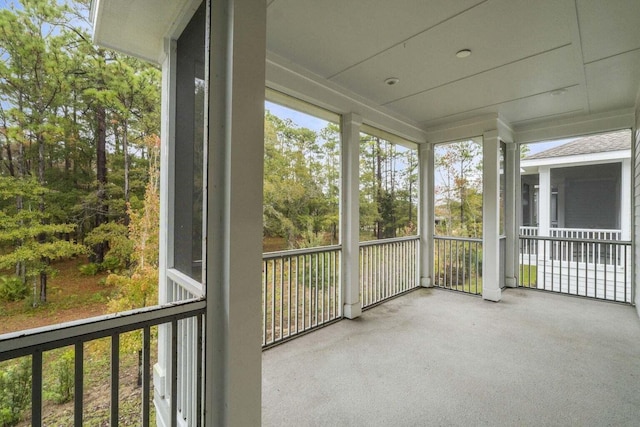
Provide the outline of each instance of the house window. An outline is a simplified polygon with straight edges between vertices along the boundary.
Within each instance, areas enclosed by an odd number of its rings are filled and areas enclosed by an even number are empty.
[[[205,8],[202,4],[177,41],[176,100],[175,127],[175,138],[173,206],[173,267],[181,272],[198,281],[202,280],[203,236],[203,175],[205,83]]]

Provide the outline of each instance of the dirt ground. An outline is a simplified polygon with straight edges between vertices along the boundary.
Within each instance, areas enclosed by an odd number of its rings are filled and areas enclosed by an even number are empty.
[[[87,262],[86,259],[77,258],[57,263],[52,266],[60,272],[48,281],[48,299],[47,303],[35,308],[29,306],[30,298],[22,301],[7,303],[0,303],[0,334],[38,327],[106,314],[108,298],[113,292],[113,288],[102,283],[107,274],[101,273],[95,276],[84,276],[79,273],[78,267]]]

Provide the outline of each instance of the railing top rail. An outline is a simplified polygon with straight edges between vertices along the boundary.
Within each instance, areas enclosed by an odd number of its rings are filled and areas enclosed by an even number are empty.
[[[340,245],[331,245],[327,246],[323,246],[311,248],[307,248],[288,250],[263,253],[263,260],[270,259],[281,258],[293,256],[303,255],[317,253],[329,252],[341,250],[342,246]]]
[[[534,240],[552,241],[561,242],[573,242],[578,243],[601,244],[606,244],[630,246],[632,242],[627,240],[616,240],[594,239],[570,238],[557,237],[545,236],[541,236],[519,235],[519,239]]]
[[[436,240],[451,240],[455,241],[474,242],[480,242],[480,243],[484,240],[481,238],[459,237],[455,236],[434,236],[435,241]]]
[[[44,351],[62,347],[79,342],[84,342],[109,336],[115,333],[119,334],[172,321],[204,314],[206,309],[206,301],[202,299],[193,300],[173,303],[84,319],[70,322],[0,335],[0,361],[12,359],[30,354],[36,349]]]
[[[360,247],[380,245],[385,244],[401,242],[419,240],[421,236],[416,235],[414,236],[406,236],[393,238],[389,238],[372,240],[362,242],[358,242]]]
[[[551,228],[548,230],[552,231],[556,230],[560,231],[581,232],[588,232],[609,233],[619,233],[623,231],[620,229],[607,229],[585,228],[576,228],[558,227],[554,227],[556,228]]]

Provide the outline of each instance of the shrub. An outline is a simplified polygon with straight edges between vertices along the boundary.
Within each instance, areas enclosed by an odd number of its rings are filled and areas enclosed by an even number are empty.
[[[8,302],[21,300],[25,298],[29,293],[29,289],[24,281],[20,278],[16,276],[0,276],[0,300]]]
[[[81,274],[88,276],[95,276],[100,270],[100,265],[95,263],[90,263],[88,264],[84,264],[79,266],[78,269],[79,270]]]
[[[101,271],[105,271],[114,272],[118,271],[122,266],[121,260],[116,257],[109,255],[104,258],[104,260],[100,265],[100,267]]]
[[[58,404],[62,404],[71,401],[74,396],[74,352],[72,349],[68,349],[61,352],[55,360],[50,366],[53,377],[53,381],[49,389],[48,397]]]
[[[0,365],[0,425],[5,426],[11,426],[17,424],[21,419],[23,411],[30,405],[31,381],[31,359],[26,357],[16,361],[6,362]]]

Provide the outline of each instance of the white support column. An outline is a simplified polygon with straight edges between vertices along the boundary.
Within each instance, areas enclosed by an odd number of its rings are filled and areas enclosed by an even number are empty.
[[[359,163],[360,141],[360,128],[363,120],[357,114],[346,114],[342,116],[341,161],[341,197],[340,212],[341,218],[342,266],[343,314],[345,318],[352,319],[359,317],[362,311],[362,306],[360,298],[359,267]]]
[[[483,299],[497,302],[501,300],[500,278],[500,252],[499,247],[500,227],[500,206],[499,156],[500,146],[497,131],[492,131],[483,134]]]
[[[551,224],[550,215],[551,210],[550,206],[551,200],[551,177],[550,168],[547,166],[541,166],[539,169],[539,180],[538,203],[538,236],[549,236]]]
[[[420,262],[420,285],[423,287],[429,287],[433,286],[433,280],[434,232],[435,217],[434,206],[434,155],[433,144],[425,143],[419,146],[419,182],[420,186],[419,199],[420,203],[419,208]]]
[[[519,205],[518,190],[520,186],[519,159],[519,152],[518,145],[514,143],[506,143],[505,180],[505,205],[504,214],[506,239],[505,258],[505,285],[508,287],[517,287],[516,272],[518,268],[519,235],[518,212]]]
[[[621,236],[622,240],[631,240],[631,220],[632,216],[631,209],[632,192],[631,187],[631,159],[623,159],[621,168],[620,205],[620,216]]]
[[[209,85],[206,221],[207,225],[206,284],[207,302],[205,358],[205,424],[209,426],[257,426],[261,424],[261,290],[263,158],[266,16],[266,3],[262,0],[222,0],[211,2]]]

